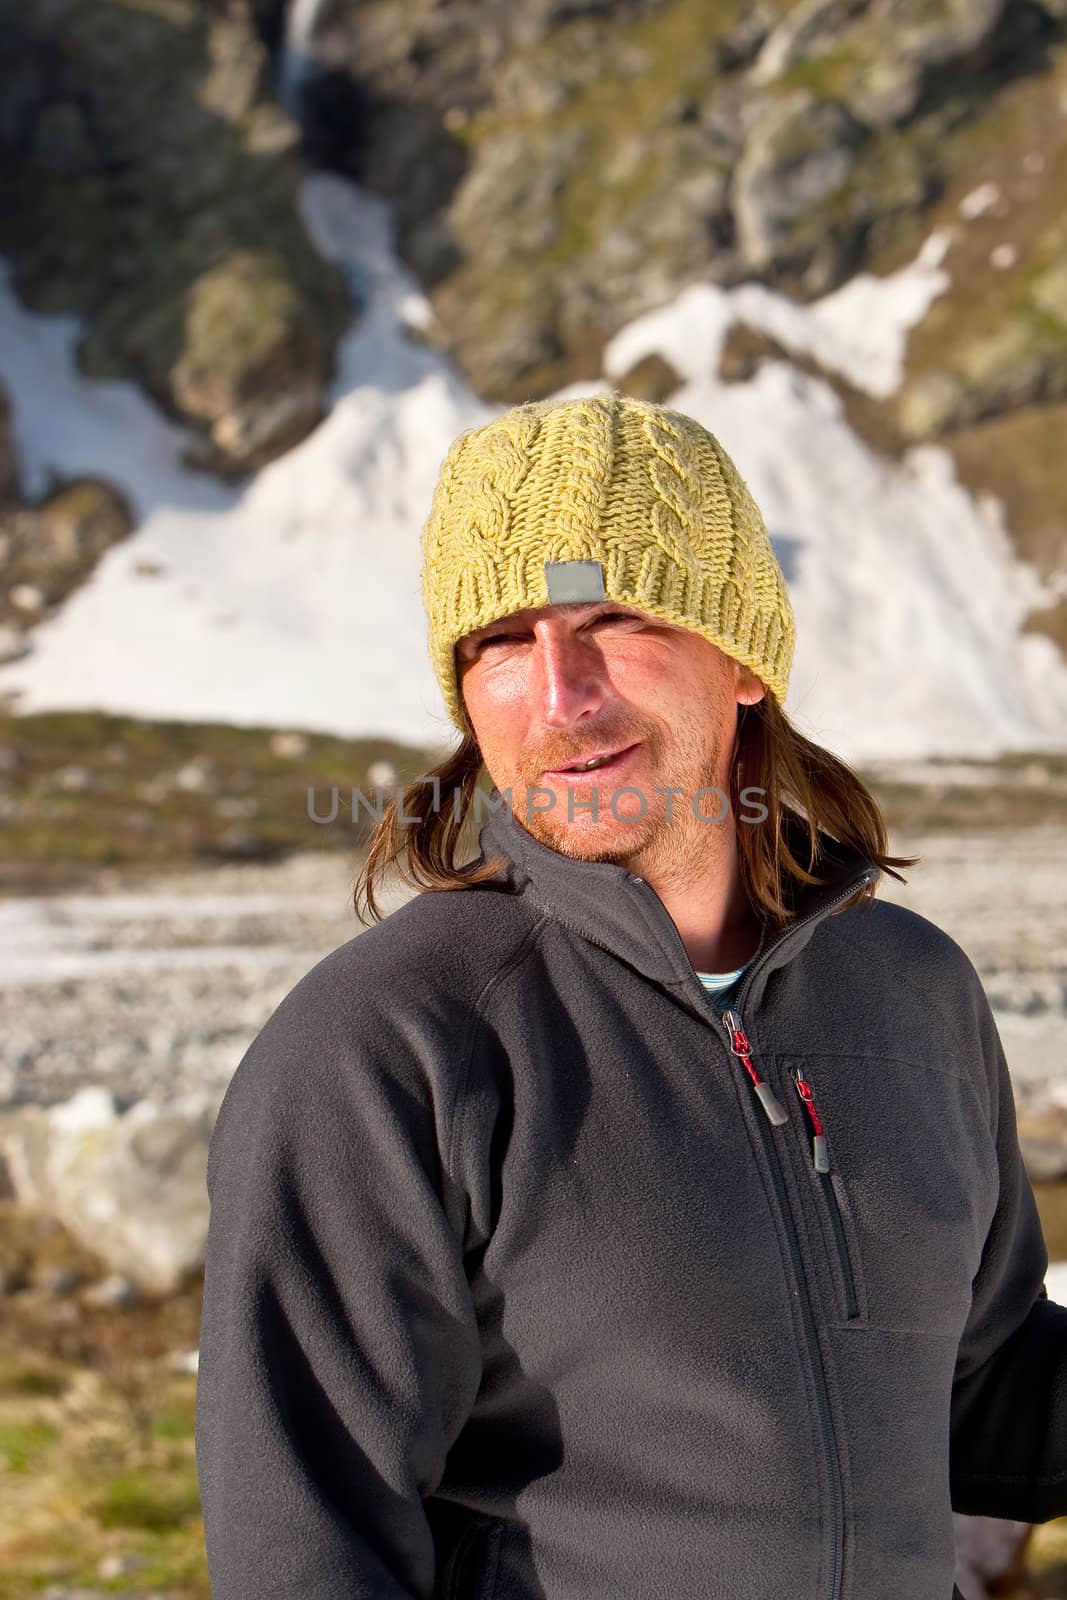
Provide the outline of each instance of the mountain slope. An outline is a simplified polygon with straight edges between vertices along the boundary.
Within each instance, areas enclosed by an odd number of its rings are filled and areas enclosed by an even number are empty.
[[[308,439],[266,468],[240,494],[180,468],[181,436],[131,391],[79,378],[69,370],[72,331],[26,315],[8,295],[0,304],[2,361],[15,397],[15,446],[31,473],[80,471],[84,459],[106,461],[141,514],[136,534],[108,551],[87,584],[35,632],[32,653],[0,670],[0,690],[20,711],[89,707],[140,714],[300,726],[351,735],[381,733],[415,744],[445,744],[452,735],[428,666],[418,581],[418,537],[441,459],[454,434],[492,414],[417,333],[430,314],[425,299],[393,255],[388,208],[341,179],[319,175],[303,187],[304,215],[320,249],[362,285],[365,310],[340,347],[333,410]],[[799,642],[787,708],[803,728],[851,760],[1067,746],[1067,667],[1049,639],[1019,633],[1023,618],[1046,594],[1033,571],[1018,564],[991,508],[981,511],[955,481],[948,456],[929,446],[897,462],[871,451],[850,428],[828,382],[783,361],[763,363],[748,382],[727,383],[716,375],[724,336],[735,320],[760,327],[885,396],[901,379],[907,330],[945,291],[944,240],[934,235],[913,263],[887,279],[860,278],[804,307],[757,286],[693,286],[663,309],[632,322],[606,346],[603,374],[584,390],[608,389],[652,354],[670,376],[671,399],[722,435],[765,511],[797,611]]]

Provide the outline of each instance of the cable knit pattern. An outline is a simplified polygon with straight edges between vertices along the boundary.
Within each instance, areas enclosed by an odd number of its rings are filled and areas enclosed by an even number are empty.
[[[548,605],[545,562],[593,559],[603,564],[605,596],[697,632],[752,669],[781,702],[785,701],[796,630],[788,592],[761,514],[729,455],[704,427],[681,413],[619,395],[519,404],[494,421],[459,435],[444,460],[422,537],[422,593],[429,624],[429,653],[451,717],[462,727],[453,646],[465,634],[513,612]]]

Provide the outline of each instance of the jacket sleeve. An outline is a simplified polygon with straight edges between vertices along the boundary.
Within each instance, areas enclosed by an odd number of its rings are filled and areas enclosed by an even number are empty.
[[[998,1171],[998,1199],[973,1288],[972,1308],[958,1350],[951,1405],[951,1492],[954,1511],[1029,1522],[1042,1522],[1067,1513],[1067,1309],[1049,1300],[1044,1287],[1047,1253],[1034,1197],[1019,1148],[1013,1094],[1006,1059],[989,1004],[975,975],[978,1048],[986,1066]]]
[[[292,990],[245,1053],[228,1088],[212,1138],[208,1170],[211,1203],[197,1401],[197,1459],[213,1600],[399,1600],[432,1595],[435,1573],[434,1539],[422,1504],[441,1478],[446,1456],[473,1405],[481,1375],[479,1332],[463,1265],[463,1201],[447,1172],[448,1143],[468,1029],[452,1030],[453,1070],[428,1072],[427,1055],[449,1040],[426,1041],[412,1007],[399,1020],[344,980],[336,951]]]

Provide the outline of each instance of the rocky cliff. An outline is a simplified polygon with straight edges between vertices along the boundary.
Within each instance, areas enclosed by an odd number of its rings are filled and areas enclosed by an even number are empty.
[[[321,8],[304,110],[320,152],[396,204],[402,252],[432,291],[439,343],[451,351],[481,394],[502,401],[540,393],[599,370],[599,348],[621,324],[700,278],[726,285],[753,278],[803,299],[826,293],[863,269],[881,273],[901,263],[936,225],[950,229],[949,288],[913,335],[903,389],[883,405],[853,408],[854,421],[883,449],[931,439],[949,444],[964,482],[1001,497],[1018,550],[1050,578],[1067,566],[1067,482],[1057,443],[1067,418],[1067,41],[1065,0],[760,0],[753,6],[729,0],[541,0],[514,9],[470,0],[373,0]],[[1061,600],[1029,621],[1067,645],[1067,605]],[[660,369],[632,374],[633,387],[656,399],[669,394],[673,375]]]
[[[172,411],[201,424],[206,462],[237,471],[284,450],[318,417],[332,343],[347,313],[342,285],[308,245],[291,202],[301,160],[340,168],[394,204],[401,253],[431,295],[435,319],[429,333],[489,401],[534,396],[598,371],[602,345],[620,325],[700,279],[726,284],[755,279],[807,300],[866,270],[884,272],[906,260],[935,226],[949,231],[948,288],[912,335],[902,388],[879,403],[843,392],[856,426],[889,452],[923,439],[945,442],[969,486],[1000,496],[1017,549],[1051,579],[1067,567],[1067,478],[1058,444],[1067,416],[1067,2],[1058,0],[628,0],[318,0],[54,0],[30,9],[0,0],[0,27],[21,68],[0,120],[0,138],[18,173],[0,239],[31,305],[80,311],[87,320],[81,359],[91,371],[133,373]],[[669,396],[674,374],[660,361],[622,381],[653,398]],[[1059,599],[1029,621],[1067,645],[1067,600]],[[283,82],[304,142],[271,98]],[[753,339],[740,366],[778,355]]]

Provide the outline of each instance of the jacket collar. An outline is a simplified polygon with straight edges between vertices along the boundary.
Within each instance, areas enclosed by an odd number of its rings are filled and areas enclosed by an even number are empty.
[[[494,786],[491,796],[492,811],[478,838],[483,859],[506,858],[505,872],[515,891],[528,895],[539,908],[583,937],[613,953],[656,982],[695,996],[693,969],[676,926],[654,888],[642,878],[617,863],[575,861],[532,837]],[[865,857],[820,832],[821,852],[814,869],[829,880],[823,885],[800,885],[793,903],[797,916],[781,928],[770,930],[766,946],[746,975],[742,991],[761,990],[769,973],[794,958],[808,942],[819,923],[862,886],[880,877],[880,869]],[[786,836],[795,842],[794,853],[806,860],[806,833],[789,822]]]

